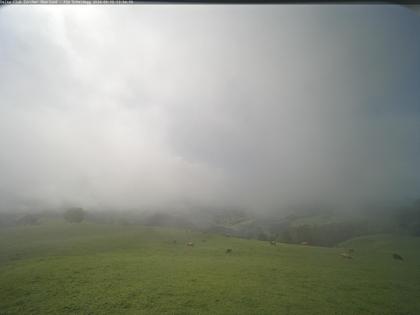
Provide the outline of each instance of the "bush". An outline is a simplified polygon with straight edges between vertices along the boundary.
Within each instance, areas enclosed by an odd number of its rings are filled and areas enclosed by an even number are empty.
[[[74,223],[79,223],[83,221],[85,217],[85,211],[81,208],[72,208],[67,210],[66,210],[64,214],[64,219],[69,222]]]
[[[26,214],[18,218],[17,223],[17,224],[24,225],[34,225],[39,224],[39,219],[36,215],[30,214]]]

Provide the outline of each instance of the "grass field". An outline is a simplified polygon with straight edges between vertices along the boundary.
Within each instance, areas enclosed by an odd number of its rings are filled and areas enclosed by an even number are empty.
[[[280,244],[274,246],[266,242],[239,239],[188,231],[134,226],[53,223],[29,227],[0,229],[0,314],[414,314],[420,314],[420,238],[383,235],[363,237],[346,242],[342,246],[355,248],[354,259],[345,259],[339,256],[343,249]],[[392,252],[396,252],[404,257],[404,261],[392,260]],[[190,241],[194,242],[194,248],[184,245]],[[233,249],[231,254],[225,254],[227,248]]]

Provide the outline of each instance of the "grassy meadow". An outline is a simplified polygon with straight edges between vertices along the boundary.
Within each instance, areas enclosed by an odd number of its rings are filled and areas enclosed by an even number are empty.
[[[130,225],[99,225],[87,223],[75,224],[57,222],[38,225],[0,229],[0,314],[288,314],[420,314],[420,238],[385,235],[361,237],[343,243],[341,247],[331,248],[284,244],[272,245],[268,242],[242,239],[191,231]],[[354,248],[353,259],[346,259],[340,256],[345,248]],[[391,258],[394,251],[402,255],[405,261],[398,261]],[[186,246],[186,242],[193,242],[195,246]],[[226,249],[232,249],[232,253],[226,253]]]

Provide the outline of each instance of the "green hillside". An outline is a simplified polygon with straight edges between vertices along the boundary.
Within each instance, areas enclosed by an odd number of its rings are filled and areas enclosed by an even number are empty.
[[[346,248],[351,247],[355,250],[352,260],[343,258],[339,255],[345,249],[280,244],[274,245],[264,242],[189,231],[137,226],[78,224],[59,223],[27,227],[0,229],[0,314],[420,314],[420,301],[417,296],[420,291],[420,238],[400,237],[385,235],[353,239],[341,245]],[[403,256],[404,261],[398,261],[391,258],[394,251]],[[195,246],[186,246],[186,242],[193,242]],[[226,249],[232,249],[232,253],[226,253]]]

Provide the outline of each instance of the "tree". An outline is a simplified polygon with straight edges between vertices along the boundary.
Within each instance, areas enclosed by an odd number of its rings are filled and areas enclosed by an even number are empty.
[[[26,225],[35,225],[39,223],[39,219],[36,215],[30,214],[26,214],[22,216],[17,220],[18,225],[19,224]]]
[[[84,210],[81,208],[71,208],[67,210],[66,210],[64,214],[64,219],[69,222],[74,223],[79,223],[83,221],[85,217],[85,210]]]

